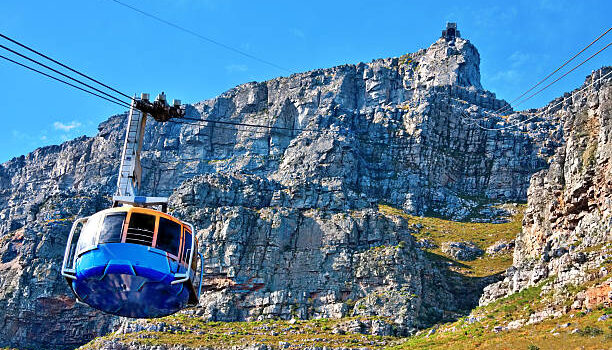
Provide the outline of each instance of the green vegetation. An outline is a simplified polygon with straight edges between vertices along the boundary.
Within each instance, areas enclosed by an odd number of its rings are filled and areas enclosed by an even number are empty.
[[[594,165],[596,160],[597,144],[597,140],[593,140],[595,141],[589,144],[588,144],[582,155],[582,159],[581,168],[582,170],[587,169]]]
[[[411,56],[411,54],[405,54],[399,57],[399,64],[400,66],[406,64],[410,63],[412,61]]]
[[[585,328],[578,331],[578,334],[585,336],[589,336],[593,337],[604,334],[604,331],[596,326],[591,326],[589,325],[585,327]]]
[[[402,69],[403,68],[407,69],[411,69],[416,72],[418,71],[418,61],[413,60],[412,54],[405,54],[401,56],[400,55],[398,62],[398,69]]]
[[[471,315],[454,322],[434,327],[436,331],[425,330],[412,337],[404,338],[389,336],[378,336],[338,332],[342,325],[355,320],[367,321],[375,319],[389,323],[388,319],[367,317],[356,317],[340,319],[325,319],[301,321],[289,321],[271,320],[252,322],[206,322],[196,316],[179,314],[155,320],[144,321],[145,324],[166,324],[166,330],[158,332],[144,331],[122,335],[109,335],[86,345],[83,349],[97,349],[102,341],[115,340],[119,342],[146,345],[173,345],[193,348],[202,347],[231,348],[232,346],[263,345],[279,348],[282,341],[286,346],[294,349],[313,346],[333,348],[340,347],[401,350],[410,349],[554,349],[604,349],[612,338],[612,317],[603,321],[597,321],[603,314],[612,315],[612,308],[601,307],[589,313],[573,312],[557,318],[550,318],[536,324],[527,325],[514,329],[503,328],[511,321],[520,320],[526,322],[532,314],[550,307],[550,294],[542,295],[542,287],[554,279],[550,278],[535,286],[475,309]]]
[[[523,213],[525,209],[525,204],[518,205],[518,213],[511,218],[509,222],[497,224],[487,223],[460,222],[432,217],[420,217],[407,214],[402,210],[386,205],[380,204],[379,211],[384,214],[391,216],[399,216],[407,219],[409,223],[421,228],[413,235],[418,239],[426,238],[434,241],[438,248],[428,250],[430,258],[449,261],[453,263],[452,270],[471,277],[481,277],[496,274],[504,271],[512,265],[512,251],[502,252],[493,256],[486,254],[482,257],[472,261],[457,261],[441,252],[440,246],[445,242],[466,240],[473,242],[484,250],[489,246],[500,240],[511,241],[521,230]]]
[[[578,250],[585,253],[588,253],[596,251],[600,251],[606,249],[612,249],[612,243],[610,242],[605,242],[607,243],[603,243],[586,247],[584,248]],[[577,242],[579,243],[577,246],[581,244],[581,242]]]
[[[598,132],[600,128],[597,118],[591,117],[585,111],[576,115],[575,120],[576,130],[575,137],[579,139],[586,139],[586,146],[581,156],[581,162],[580,169],[583,171],[591,167],[595,164],[597,154],[598,138]]]
[[[227,162],[231,160],[231,158],[226,158],[228,159],[212,159],[208,161],[208,164],[215,164],[220,163]]]
[[[100,338],[84,346],[83,349],[95,349],[99,348],[98,342],[107,341],[112,339],[125,343],[135,343],[145,345],[181,345],[189,347],[205,347],[212,346],[225,348],[258,344],[279,347],[279,342],[287,342],[292,347],[321,347],[326,346],[332,348],[349,346],[353,348],[367,347],[371,349],[381,349],[395,344],[401,339],[396,337],[367,335],[351,333],[343,334],[333,331],[339,324],[358,319],[365,320],[374,318],[364,318],[325,319],[302,321],[287,321],[271,320],[251,322],[204,322],[199,317],[182,314],[178,314],[148,322],[158,324],[162,322],[172,331],[155,332],[144,331],[117,336],[111,335]]]
[[[537,286],[529,288],[499,300],[486,306],[475,309],[470,316],[451,323],[440,326],[436,332],[428,336],[428,330],[414,337],[408,338],[400,344],[390,347],[395,350],[406,349],[541,349],[600,349],[608,343],[612,337],[612,318],[604,321],[597,321],[604,314],[612,315],[612,309],[601,308],[590,313],[578,312],[569,313],[557,318],[548,319],[536,324],[527,325],[514,329],[502,328],[507,326],[510,321],[520,320],[525,323],[529,320],[529,316],[550,306],[550,295],[542,295],[542,286],[552,280],[548,279]],[[495,326],[500,328],[495,332]]]

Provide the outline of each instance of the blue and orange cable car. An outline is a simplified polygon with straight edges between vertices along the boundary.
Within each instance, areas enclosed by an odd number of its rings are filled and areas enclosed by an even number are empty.
[[[141,99],[133,98],[130,110],[117,182],[117,191],[113,199],[113,207],[75,221],[68,239],[61,271],[78,300],[106,313],[135,318],[149,318],[165,316],[198,304],[203,278],[202,256],[199,252],[194,227],[167,214],[167,197],[150,197],[138,195],[142,173],[140,158],[147,115],[151,115],[159,123],[185,114],[178,99],[170,106],[166,103],[165,93],[161,93],[154,102],[149,102],[149,94],[142,94]],[[200,260],[199,273],[196,257]],[[161,211],[151,209],[161,206]]]
[[[75,222],[71,231],[66,249],[62,271],[74,293],[79,300],[95,308],[114,315],[138,318],[160,317],[171,314],[187,307],[197,305],[201,289],[202,277],[201,256],[198,252],[198,245],[193,226],[162,212],[146,208],[123,206],[101,211],[89,217],[79,219]],[[200,271],[198,274],[196,257],[200,257]],[[77,230],[79,234],[77,244],[73,243]]]

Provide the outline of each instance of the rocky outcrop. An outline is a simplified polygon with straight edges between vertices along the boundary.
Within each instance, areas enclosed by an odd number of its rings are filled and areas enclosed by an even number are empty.
[[[183,201],[174,213],[195,222],[204,249],[206,282],[205,288],[212,291],[202,297],[202,307],[196,314],[215,321],[259,320],[274,318],[290,319],[331,318],[362,314],[392,317],[407,332],[442,316],[444,310],[459,312],[453,294],[442,286],[444,278],[416,246],[407,222],[402,219],[390,219],[373,210],[331,213],[319,210],[303,211],[295,208],[269,207],[258,209],[239,207],[198,207]],[[217,288],[224,278],[228,281],[229,288]],[[173,198],[182,197],[179,189]],[[191,188],[188,183],[180,188]]]
[[[109,201],[103,197],[83,193],[66,192],[49,197],[35,209],[38,219],[21,228],[6,234],[0,238],[0,315],[0,344],[32,348],[72,348],[90,338],[94,332],[100,334],[110,331],[113,324],[116,319],[102,314],[82,304],[78,304],[67,289],[67,285],[60,273],[61,263],[67,237],[74,217],[88,215],[109,205]]]
[[[513,252],[515,245],[515,244],[514,240],[507,241],[505,240],[501,240],[497,242],[496,242],[492,245],[488,247],[487,246],[486,253],[489,255],[494,255],[506,252]]]
[[[460,242],[445,242],[441,248],[444,253],[448,254],[454,258],[458,260],[468,261],[473,260],[480,256],[485,252],[472,242],[466,241],[462,241]]]
[[[603,278],[609,273],[606,263],[611,258],[612,224],[612,78],[597,81],[612,71],[609,67],[598,70],[586,79],[584,91],[565,96],[571,98],[553,101],[550,105],[564,103],[546,112],[561,115],[565,143],[552,155],[550,167],[537,173],[532,177],[528,193],[528,204],[523,223],[523,230],[516,239],[513,267],[509,269],[504,280],[486,288],[480,303],[485,304],[497,298],[539,283],[550,277],[544,292],[572,285],[581,285],[588,281]]]
[[[480,83],[480,69],[479,71],[480,58],[479,54],[475,47],[466,40],[457,38],[451,42],[446,38],[440,38],[431,46],[426,50],[418,51],[417,55],[422,55],[418,62],[417,79],[418,84],[429,87],[436,86],[444,86],[473,87],[475,91],[483,89]],[[504,102],[493,100],[491,108],[500,108],[504,107]]]

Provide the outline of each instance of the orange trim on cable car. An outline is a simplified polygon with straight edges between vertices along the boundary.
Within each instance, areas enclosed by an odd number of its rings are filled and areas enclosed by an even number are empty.
[[[168,214],[151,209],[145,208],[124,206],[124,207],[107,208],[105,215],[112,213],[122,212],[126,212],[126,217],[122,231],[121,243],[127,243],[126,241],[129,227],[133,213],[145,214],[155,217],[155,221],[152,242],[150,246],[157,249],[157,242],[160,220],[161,216],[162,217],[181,226],[181,233],[178,252],[179,256],[173,254],[165,251],[162,249],[168,256],[178,261],[187,263],[183,258],[185,246],[185,231],[192,235],[192,239],[195,239],[188,225]]]

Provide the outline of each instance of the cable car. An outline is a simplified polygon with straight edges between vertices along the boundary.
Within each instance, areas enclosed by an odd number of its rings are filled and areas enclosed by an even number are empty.
[[[178,99],[172,107],[167,104],[165,96],[162,92],[153,103],[145,93],[140,99],[133,98],[130,110],[117,183],[117,191],[113,198],[113,206],[88,217],[77,219],[73,224],[67,243],[61,272],[78,300],[106,313],[133,318],[151,318],[165,316],[198,304],[203,278],[202,256],[198,251],[198,244],[194,228],[191,224],[183,222],[166,213],[168,199],[164,197],[150,197],[138,195],[142,173],[140,159],[147,113],[160,123],[185,114]],[[200,260],[199,274],[196,257]],[[161,210],[152,209],[161,206]]]
[[[202,278],[201,255],[197,253],[198,245],[193,226],[164,213],[152,209],[126,206],[101,211],[89,217],[78,219],[71,230],[64,260],[63,274],[66,278],[72,290],[79,300],[95,308],[114,315],[138,318],[162,317],[176,312],[187,307],[197,305],[201,290]],[[78,243],[73,244],[74,235],[80,227]],[[196,256],[200,257],[200,273],[196,274],[197,266]]]

